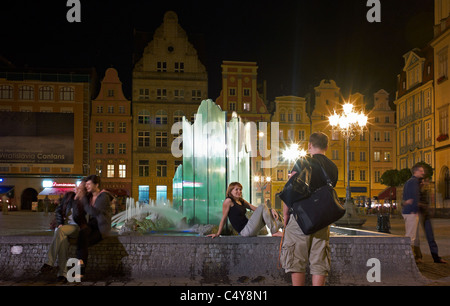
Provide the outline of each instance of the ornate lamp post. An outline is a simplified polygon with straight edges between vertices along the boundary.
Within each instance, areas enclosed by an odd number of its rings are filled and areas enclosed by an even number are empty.
[[[333,132],[339,131],[343,136],[346,142],[347,161],[347,165],[346,169],[347,175],[346,198],[345,203],[346,212],[344,216],[336,222],[337,225],[358,226],[363,224],[367,220],[357,217],[357,216],[351,196],[350,179],[350,170],[349,166],[350,160],[350,141],[358,134],[363,134],[367,124],[368,118],[363,112],[358,113],[354,111],[354,106],[349,103],[343,105],[343,111],[340,115],[335,113],[328,118]]]

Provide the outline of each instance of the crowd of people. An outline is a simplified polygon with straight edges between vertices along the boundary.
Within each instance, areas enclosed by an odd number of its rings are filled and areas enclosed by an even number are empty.
[[[309,265],[313,285],[323,286],[331,266],[331,254],[329,242],[330,232],[329,226],[323,228],[314,233],[307,235],[303,233],[287,205],[283,205],[283,212],[282,216],[265,204],[256,207],[242,198],[242,185],[238,182],[233,182],[228,186],[223,204],[222,217],[217,232],[207,236],[215,238],[220,236],[228,219],[238,235],[248,237],[257,236],[261,229],[267,226],[273,236],[283,236],[279,261],[285,271],[290,274],[293,286],[305,285],[306,267]],[[42,274],[51,271],[58,260],[59,266],[57,276],[60,281],[67,281],[67,266],[69,243],[67,238],[75,238],[77,242],[76,254],[80,268],[80,278],[84,277],[88,256],[89,247],[99,242],[108,236],[111,230],[111,202],[114,198],[108,191],[100,189],[100,178],[94,174],[83,179],[74,191],[65,194],[55,212],[55,231],[52,243],[48,252],[47,260],[41,269]],[[412,250],[417,262],[421,261],[420,243],[418,232],[420,223],[424,228],[432,256],[436,263],[447,263],[438,254],[438,248],[435,241],[428,211],[427,180],[423,166],[417,163],[412,169],[412,176],[404,186],[402,215],[405,221],[406,236],[410,237]],[[327,183],[322,171],[323,167],[335,188],[338,178],[338,168],[325,154],[328,147],[328,136],[321,132],[311,134],[308,145],[309,156],[297,160],[290,175],[300,172],[306,167],[311,167],[310,190],[316,190]],[[250,218],[246,217],[247,209],[253,212]]]

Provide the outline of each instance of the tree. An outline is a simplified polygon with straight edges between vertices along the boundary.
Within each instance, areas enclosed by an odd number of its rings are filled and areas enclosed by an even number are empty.
[[[400,179],[399,181],[400,176],[399,175],[399,171],[396,169],[390,169],[392,170],[387,170],[387,171],[383,173],[380,179],[380,183],[384,185],[386,185],[390,187],[396,187],[400,185]]]

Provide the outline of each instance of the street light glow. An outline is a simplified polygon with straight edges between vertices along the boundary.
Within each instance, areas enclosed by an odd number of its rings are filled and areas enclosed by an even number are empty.
[[[305,150],[301,149],[299,149],[299,145],[295,143],[292,143],[291,145],[282,152],[282,157],[286,160],[290,161],[291,162],[295,161],[299,158],[301,157],[305,157],[307,153]]]

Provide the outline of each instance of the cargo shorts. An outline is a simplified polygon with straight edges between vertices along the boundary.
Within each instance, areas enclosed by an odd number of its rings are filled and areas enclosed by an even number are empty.
[[[305,273],[309,261],[311,275],[318,275],[327,276],[330,270],[331,262],[331,258],[329,242],[329,226],[322,229],[310,235],[305,235],[299,226],[293,215],[292,214],[286,227],[281,251],[280,262],[286,273]]]

